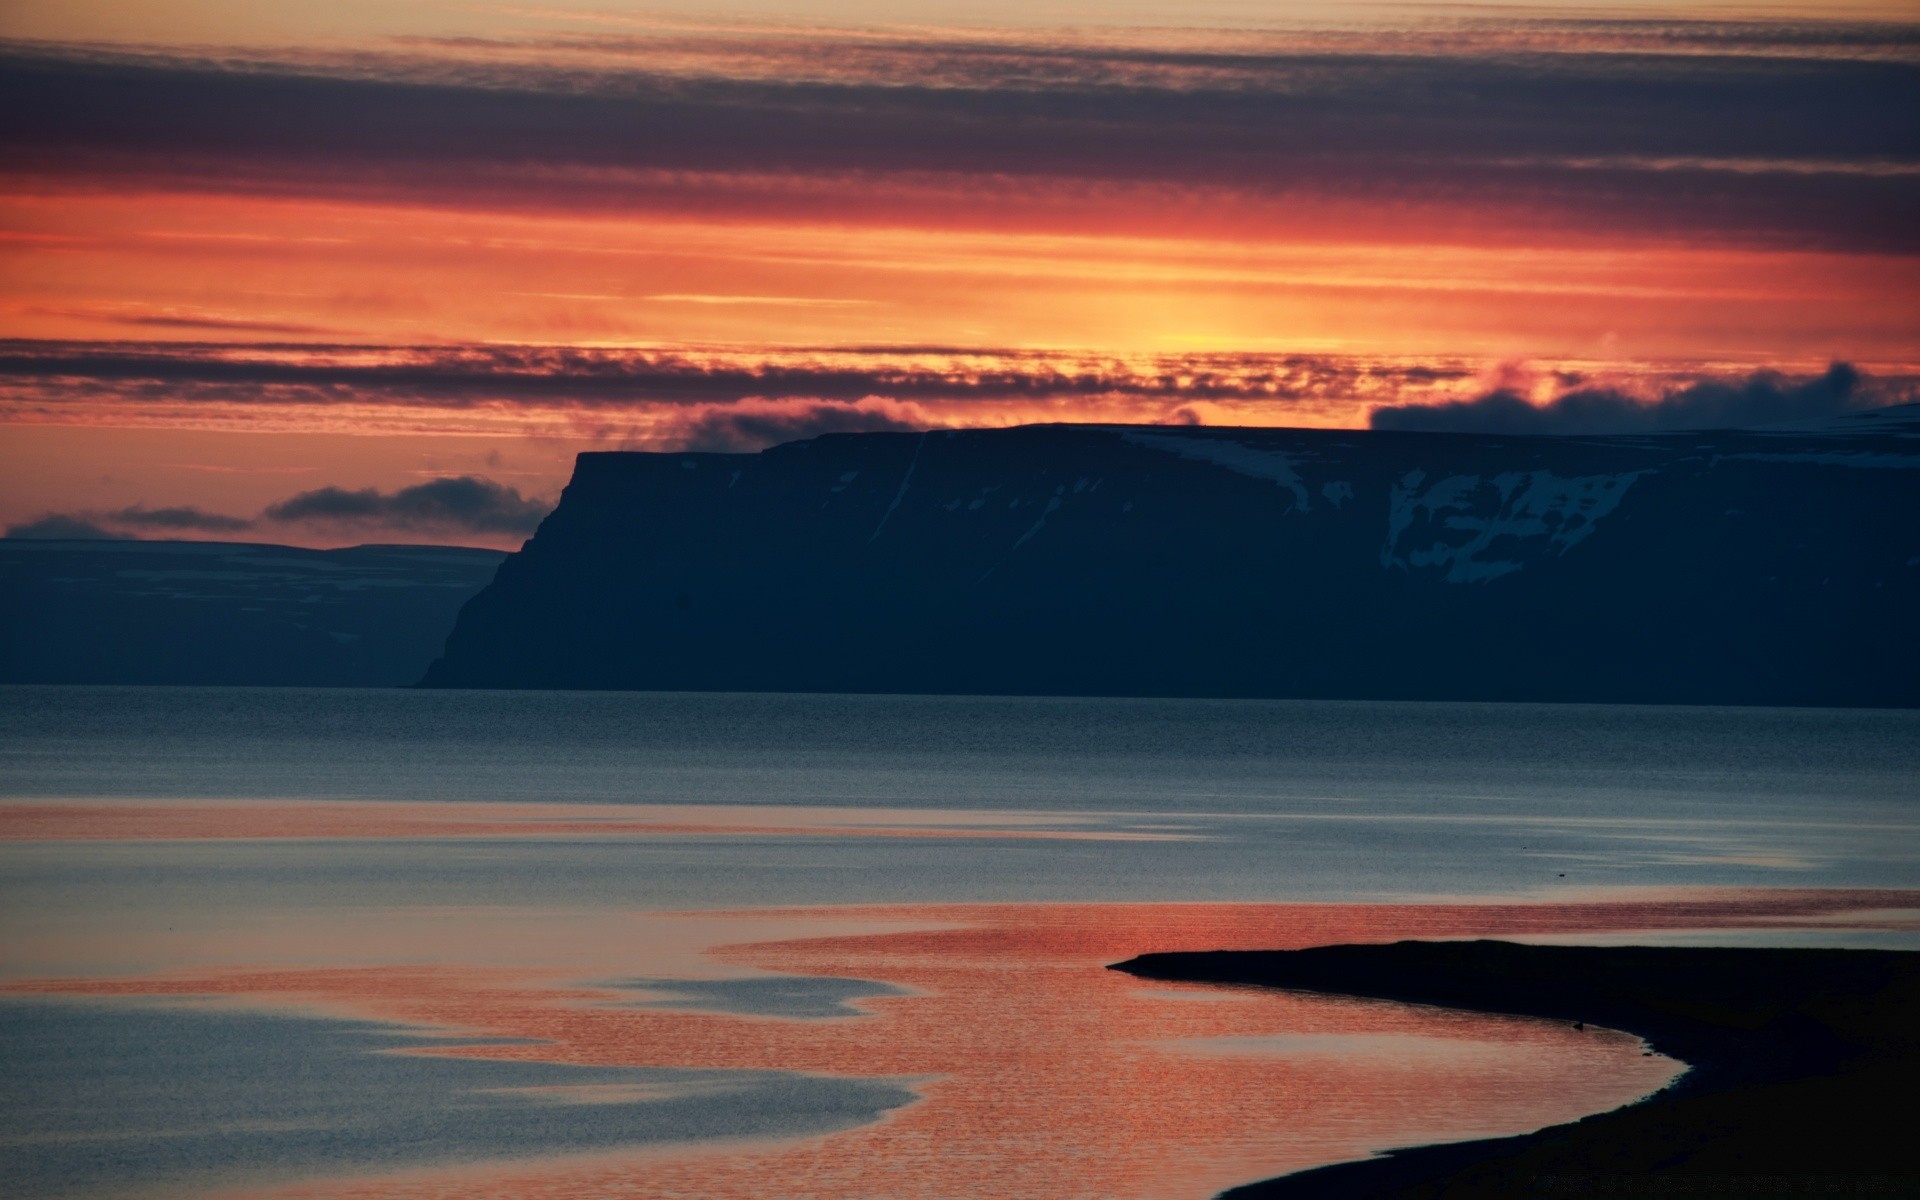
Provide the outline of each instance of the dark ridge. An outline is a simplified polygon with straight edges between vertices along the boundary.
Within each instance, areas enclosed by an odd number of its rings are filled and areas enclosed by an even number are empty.
[[[55,540],[0,539],[0,684],[250,685],[255,686],[403,686],[414,682],[439,651],[461,605],[487,583],[505,555],[499,551],[432,545],[370,545],[330,550],[231,542]]]
[[[1113,968],[1145,978],[1335,993],[1580,1022],[1632,1032],[1692,1069],[1671,1087],[1635,1105],[1525,1135],[1400,1150],[1237,1188],[1226,1194],[1239,1200],[1557,1196],[1606,1197],[1851,1197],[1920,1195],[1920,1166],[1912,1151],[1909,1097],[1920,1051],[1920,954],[1851,950],[1537,946],[1498,942],[1407,942],[1386,945],[1343,945],[1295,951],[1143,954]]]
[[[1815,428],[1597,437],[1061,425],[992,430],[835,434],[752,453],[584,453],[557,509],[465,609],[424,684],[439,687],[1872,706],[1920,706],[1920,524],[1895,515],[1920,511],[1920,408],[1840,418]]]

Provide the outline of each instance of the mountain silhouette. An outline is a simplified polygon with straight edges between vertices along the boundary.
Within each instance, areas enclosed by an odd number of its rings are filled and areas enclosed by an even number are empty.
[[[583,453],[557,510],[464,608],[427,686],[1857,705],[1920,703],[1915,613],[1920,604],[1920,408],[1907,406],[1790,428],[1603,437],[1067,425],[914,433],[832,434],[751,454]]]
[[[402,686],[414,682],[438,652],[461,604],[488,581],[503,556],[499,551],[442,546],[373,545],[331,550],[226,542],[85,540],[40,540],[0,538],[0,683],[334,686]]]

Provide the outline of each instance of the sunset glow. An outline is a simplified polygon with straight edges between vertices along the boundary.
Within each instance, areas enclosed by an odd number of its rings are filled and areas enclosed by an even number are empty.
[[[147,534],[114,514],[162,507],[226,517],[161,533],[329,544],[401,535],[376,526],[233,529],[294,492],[324,486],[394,492],[425,476],[472,475],[550,503],[577,449],[748,449],[824,431],[1070,421],[1363,426],[1379,404],[1472,397],[1515,384],[1537,403],[1582,386],[1652,398],[1699,381],[1813,377],[1838,360],[1861,370],[1860,405],[1911,397],[1920,366],[1913,103],[1918,35],[1905,5],[1753,12],[1634,5],[1614,12],[1298,5],[1115,6],[1098,25],[1065,6],[933,6],[908,25],[876,5],[701,4],[667,13],[599,3],[562,9],[395,5],[12,4],[0,18],[7,119],[0,126],[0,451],[8,469],[0,522],[60,513],[113,532]],[[289,476],[248,489],[192,469],[244,433],[251,467]],[[516,544],[498,531],[452,526],[402,538]]]

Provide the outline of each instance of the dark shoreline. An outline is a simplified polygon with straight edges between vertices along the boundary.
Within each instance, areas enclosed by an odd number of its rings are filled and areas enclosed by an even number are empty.
[[[1389,945],[1343,945],[1296,951],[1149,953],[1113,967],[1142,978],[1307,990],[1582,1022],[1631,1032],[1692,1069],[1667,1089],[1625,1108],[1518,1136],[1412,1148],[1247,1185],[1226,1194],[1236,1200],[1362,1200],[1373,1197],[1642,1196],[1836,1197],[1920,1196],[1920,1154],[1912,1150],[1911,1092],[1920,1073],[1920,953],[1845,950],[1539,946],[1497,942],[1406,942]]]

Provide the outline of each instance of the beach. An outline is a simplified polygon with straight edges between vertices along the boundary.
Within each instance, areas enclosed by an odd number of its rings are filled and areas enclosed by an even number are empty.
[[[1115,966],[1143,978],[1373,997],[1419,1004],[1552,1018],[1586,1029],[1613,1028],[1645,1037],[1650,1052],[1671,1055],[1690,1067],[1673,1085],[1634,1105],[1516,1137],[1408,1149],[1234,1189],[1236,1200],[1306,1200],[1313,1197],[1634,1196],[1911,1196],[1920,1187],[1903,1095],[1919,1062],[1920,954],[1820,949],[1525,945],[1495,941],[1411,943],[1344,945],[1293,951],[1147,955]]]

